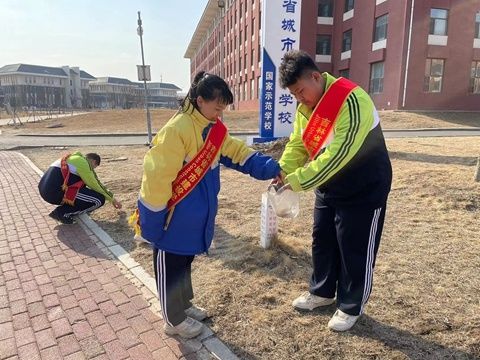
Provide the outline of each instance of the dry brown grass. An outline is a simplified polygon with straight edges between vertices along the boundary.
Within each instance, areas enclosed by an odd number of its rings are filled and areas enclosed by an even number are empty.
[[[28,123],[17,129],[7,126],[0,127],[5,133],[37,133],[60,134],[83,133],[111,133],[146,132],[146,118],[144,110],[138,109],[114,110],[97,112],[65,118],[46,120],[35,123]],[[384,111],[380,113],[383,129],[443,128],[472,126],[480,128],[480,113],[424,113],[402,112]],[[230,131],[258,131],[258,111],[234,111],[224,113],[224,119]],[[155,109],[151,111],[152,117],[152,127],[154,132],[161,128],[176,111],[161,109]],[[61,128],[46,128],[53,124],[63,124]]]
[[[334,311],[334,307],[311,313],[296,312],[290,305],[292,300],[307,288],[307,280],[310,274],[310,231],[312,220],[313,193],[301,194],[301,214],[296,220],[281,220],[279,241],[273,249],[263,250],[259,245],[259,207],[261,194],[267,185],[230,170],[223,170],[215,242],[208,256],[199,256],[194,263],[194,286],[197,303],[207,308],[212,317],[208,323],[229,346],[243,359],[480,359],[480,184],[473,182],[476,159],[480,153],[480,138],[449,138],[388,140],[394,169],[394,180],[385,227],[376,267],[373,292],[365,314],[351,333],[335,334],[326,330],[326,323]],[[151,273],[151,252],[146,246],[133,244],[125,222],[126,215],[134,206],[140,180],[142,157],[146,148],[136,147],[113,148],[105,147],[95,149],[105,157],[128,156],[127,162],[105,162],[98,168],[99,174],[125,204],[125,211],[119,212],[108,205],[91,215]],[[43,169],[63,152],[50,150],[25,150],[26,154]]]
[[[85,133],[85,134],[106,133],[131,133],[146,132],[146,112],[142,109],[132,109],[128,110],[114,110],[95,112],[71,117],[46,120],[33,123],[25,123],[24,126],[15,129],[10,126],[3,126],[2,130],[11,133],[37,133],[60,134]],[[225,122],[231,131],[255,131],[258,127],[258,119],[255,111],[237,111],[235,112],[226,112],[224,115]],[[176,110],[162,109],[151,109],[152,131],[156,132],[175,114]],[[62,124],[64,127],[54,128],[48,128],[46,127],[53,124]]]
[[[404,129],[427,128],[448,128],[471,127],[480,127],[480,112],[410,112],[388,111],[381,111],[380,114],[382,126],[385,129]]]

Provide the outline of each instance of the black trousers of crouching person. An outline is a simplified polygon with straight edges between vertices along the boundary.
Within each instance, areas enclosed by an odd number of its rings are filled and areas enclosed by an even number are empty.
[[[62,189],[63,180],[63,176],[60,168],[52,166],[45,172],[40,181],[38,186],[41,197],[46,201],[54,205],[59,205],[56,209],[57,214],[61,217],[70,217],[75,215],[79,215],[86,212],[90,212],[104,205],[105,201],[105,197],[101,194],[85,186],[79,189],[73,205],[62,204],[64,193]],[[69,180],[69,186],[82,179],[77,175],[71,173]]]
[[[313,271],[310,282],[310,293],[327,298],[333,298],[337,295],[337,308],[350,315],[357,315],[361,314],[372,290],[373,270],[380,241],[386,212],[386,204],[377,208],[341,207],[333,207],[326,204],[322,199],[317,196],[314,211],[314,218],[312,252]]]
[[[154,248],[153,253],[153,262],[158,293],[163,316],[166,323],[171,326],[177,326],[186,319],[185,310],[192,306],[193,293],[191,275],[191,265],[195,256],[188,256],[175,254],[167,252]]]

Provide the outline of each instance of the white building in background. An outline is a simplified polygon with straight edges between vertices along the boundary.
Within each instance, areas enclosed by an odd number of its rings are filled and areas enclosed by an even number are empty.
[[[82,70],[78,67],[71,67],[67,66],[59,67],[52,67],[24,64],[12,64],[0,67],[0,90],[3,94],[3,102],[9,101],[12,106],[21,107],[54,108],[85,108],[90,106],[89,101],[89,82],[96,80],[93,76]]]
[[[178,98],[178,93],[181,89],[174,84],[159,82],[154,82],[150,83],[147,83],[148,92],[149,106],[154,108],[158,107],[173,108],[178,108],[178,103],[177,96]],[[142,90],[143,95],[143,84],[139,84]]]
[[[126,109],[138,106],[138,99],[140,95],[137,84],[127,79],[114,77],[100,77],[89,84],[93,107],[102,109],[121,108]]]
[[[96,78],[77,67],[52,67],[23,64],[13,64],[0,67],[0,109],[5,102],[9,102],[13,107],[22,108],[28,107],[47,108],[134,108],[144,106],[144,85],[124,78],[112,77],[102,77]],[[168,108],[178,108],[177,93],[181,89],[174,84],[159,82],[147,83],[148,91],[148,102],[150,107],[155,108],[163,107]]]
[[[144,87],[143,83],[133,82],[125,78],[105,77],[101,77],[93,81],[89,84],[93,107],[98,108],[122,108],[126,109],[144,106]],[[150,108],[174,108],[178,107],[177,92],[182,89],[172,84],[159,82],[147,83],[148,95],[148,103]]]

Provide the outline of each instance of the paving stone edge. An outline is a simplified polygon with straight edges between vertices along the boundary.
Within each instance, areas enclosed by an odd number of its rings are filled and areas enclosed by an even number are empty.
[[[86,214],[83,214],[78,217],[80,220],[79,224],[87,234],[99,247],[105,255],[112,259],[118,260],[116,263],[124,275],[136,286],[140,289],[142,294],[150,305],[150,309],[158,316],[162,318],[160,307],[157,297],[155,279],[146,272],[141,265],[137,263],[123,247],[115,242],[99,225]],[[204,332],[198,337],[192,340],[187,341],[186,344],[194,348],[201,347],[196,352],[201,360],[207,360],[209,356],[219,360],[238,360],[238,358],[215,334],[209,327],[205,326]],[[43,173],[29,158],[20,152],[15,152],[21,156],[24,160],[40,177]]]

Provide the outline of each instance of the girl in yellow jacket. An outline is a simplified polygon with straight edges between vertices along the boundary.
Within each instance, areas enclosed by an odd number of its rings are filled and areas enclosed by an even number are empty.
[[[214,234],[214,222],[218,205],[217,195],[220,189],[219,163],[262,180],[271,179],[280,175],[280,167],[276,161],[249,148],[241,141],[224,132],[217,153],[211,156],[211,162],[202,177],[193,171],[185,176],[184,184],[194,188],[180,201],[171,207],[171,199],[184,188],[175,188],[175,180],[180,177],[182,167],[194,168],[193,164],[201,152],[206,140],[227,106],[233,102],[233,96],[225,81],[216,75],[200,72],[196,77],[178,113],[170,119],[153,140],[153,145],[144,158],[144,170],[138,205],[137,234],[152,244],[154,249],[153,260],[159,295],[167,334],[177,334],[189,338],[197,336],[202,330],[203,325],[200,321],[206,317],[205,311],[194,306],[191,302],[193,295],[191,280],[191,265],[195,255],[207,252]]]

